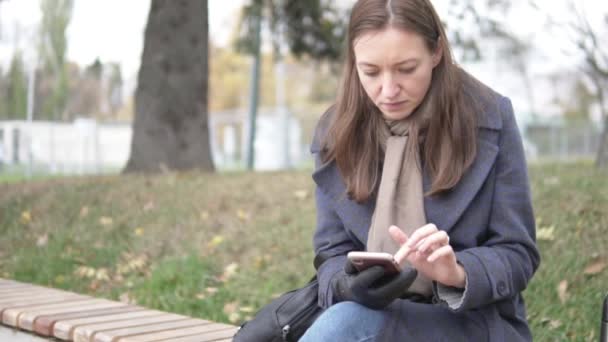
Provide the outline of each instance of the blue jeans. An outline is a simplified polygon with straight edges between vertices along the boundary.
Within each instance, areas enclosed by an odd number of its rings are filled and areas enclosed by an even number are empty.
[[[365,342],[374,341],[379,334],[384,324],[386,312],[373,310],[354,302],[341,302],[332,306],[325,311],[306,332],[298,342],[322,342],[326,341],[337,342]]]

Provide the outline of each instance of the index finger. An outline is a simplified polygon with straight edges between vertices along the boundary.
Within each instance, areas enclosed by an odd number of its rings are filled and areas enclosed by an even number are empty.
[[[408,247],[412,248],[418,244],[418,242],[437,231],[438,230],[435,224],[430,223],[421,227],[416,230],[412,234],[409,238],[406,244]]]

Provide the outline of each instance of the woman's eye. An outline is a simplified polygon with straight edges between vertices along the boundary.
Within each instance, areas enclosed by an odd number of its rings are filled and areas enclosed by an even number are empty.
[[[369,77],[374,77],[378,75],[378,72],[372,71],[364,71],[364,74]]]
[[[400,69],[399,72],[403,74],[409,74],[413,73],[416,69],[417,68],[410,68],[406,69]]]

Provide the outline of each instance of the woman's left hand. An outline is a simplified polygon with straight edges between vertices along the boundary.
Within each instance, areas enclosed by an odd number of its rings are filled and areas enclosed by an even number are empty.
[[[449,243],[449,237],[445,231],[440,230],[433,224],[428,224],[416,230],[410,237],[396,226],[392,226],[388,229],[391,236],[401,247],[394,256],[397,262],[402,265],[404,260],[406,260],[423,275],[430,279],[438,282],[444,285],[460,288],[465,288],[465,283],[466,273],[463,267],[457,263],[455,254]]]

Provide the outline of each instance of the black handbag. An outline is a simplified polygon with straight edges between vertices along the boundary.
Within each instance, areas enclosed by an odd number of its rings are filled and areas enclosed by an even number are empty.
[[[233,338],[233,342],[296,342],[314,322],[319,315],[323,312],[322,308],[318,306],[318,282],[315,275],[308,284],[301,288],[290,291],[273,300],[256,313],[253,319],[244,323],[237,332]],[[318,269],[325,260],[321,255],[317,255],[314,261],[315,269]]]

